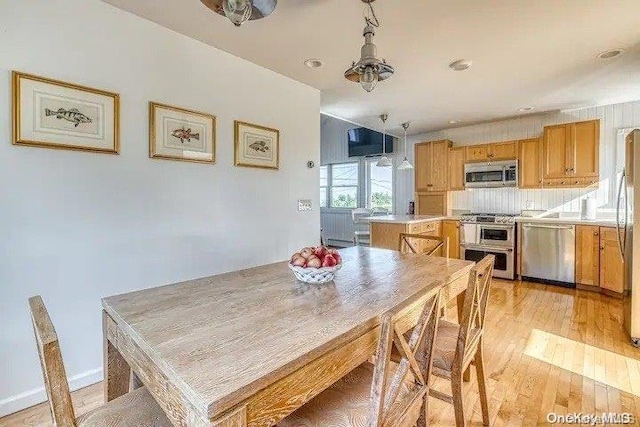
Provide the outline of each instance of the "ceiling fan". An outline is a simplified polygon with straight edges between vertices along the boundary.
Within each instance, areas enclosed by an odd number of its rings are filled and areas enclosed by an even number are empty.
[[[263,18],[271,14],[275,9],[277,5],[277,0],[200,0],[204,5],[215,12],[228,18],[238,27],[248,20],[255,20]]]

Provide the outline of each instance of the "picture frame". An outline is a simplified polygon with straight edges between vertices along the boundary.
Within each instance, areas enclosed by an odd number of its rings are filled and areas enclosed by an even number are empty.
[[[234,123],[234,166],[261,168],[279,170],[279,130],[236,120]]]
[[[206,113],[155,102],[149,102],[150,113],[149,130],[149,154],[151,158],[215,164],[216,160],[216,116]]]
[[[62,81],[16,71],[12,71],[12,113],[13,119],[12,144],[16,145],[112,154],[120,154],[120,115],[119,94]]]

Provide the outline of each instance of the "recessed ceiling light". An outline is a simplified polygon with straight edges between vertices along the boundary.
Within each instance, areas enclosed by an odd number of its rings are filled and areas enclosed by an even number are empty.
[[[461,120],[451,120],[447,123],[452,124],[457,124],[461,122]]]
[[[613,50],[604,51],[596,56],[600,59],[610,59],[619,56],[624,53],[624,50],[620,49],[611,49]]]
[[[519,109],[520,112],[525,112],[533,110],[533,107],[522,107],[520,108]]]
[[[321,60],[317,59],[308,59],[304,61],[304,65],[308,67],[313,69],[322,67],[323,66],[323,62]]]
[[[471,66],[473,62],[470,60],[461,59],[453,62],[449,64],[449,68],[455,71],[462,71],[467,70]]]

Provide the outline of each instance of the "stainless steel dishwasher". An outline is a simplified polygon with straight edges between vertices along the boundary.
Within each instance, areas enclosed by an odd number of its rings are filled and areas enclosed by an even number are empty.
[[[522,223],[522,263],[521,274],[523,278],[540,279],[565,286],[575,287],[575,225],[557,225],[530,223]]]

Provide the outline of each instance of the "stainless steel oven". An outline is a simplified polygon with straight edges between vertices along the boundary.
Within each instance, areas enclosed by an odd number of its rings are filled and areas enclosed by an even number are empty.
[[[496,277],[513,280],[515,276],[514,265],[515,267],[515,254],[513,248],[505,247],[483,245],[463,244],[461,247],[461,257],[466,260],[478,262],[484,258],[485,256],[490,254],[495,256],[494,273],[492,274]]]
[[[479,188],[502,187],[513,187],[517,186],[518,176],[518,164],[515,159],[510,161],[500,161],[484,163],[468,163],[464,165],[465,179],[465,188]]]
[[[482,245],[489,245],[513,247],[515,242],[514,233],[515,227],[511,225],[483,224],[478,224],[478,235],[479,233],[478,243]]]

